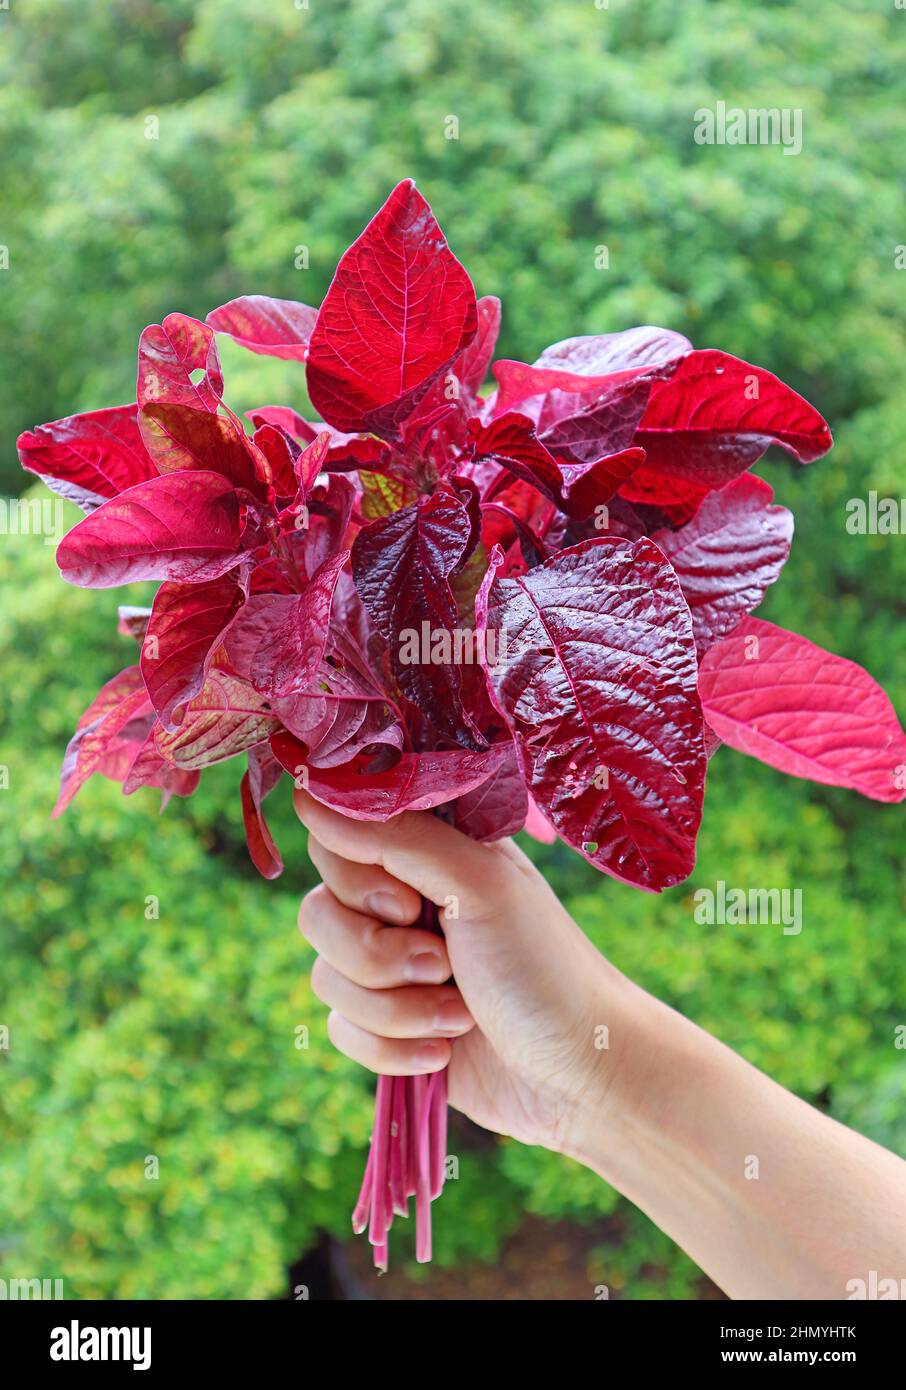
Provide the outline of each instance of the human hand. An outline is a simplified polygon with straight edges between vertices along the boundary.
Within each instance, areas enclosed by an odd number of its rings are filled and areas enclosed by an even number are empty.
[[[582,1147],[581,1132],[592,1111],[598,1124],[619,1058],[618,1050],[596,1048],[596,1029],[607,1020],[608,1003],[623,978],[601,957],[561,905],[539,872],[510,840],[480,845],[431,814],[408,812],[385,823],[351,820],[332,811],[301,790],[295,797],[297,813],[310,832],[309,853],[324,882],[302,899],[298,926],[319,954],[312,973],[313,992],[330,1007],[329,1036],[337,1048],[375,1072],[396,1075],[427,1074],[449,1065],[448,1102],[483,1127],[566,1153]],[[418,926],[422,895],[439,906],[443,938]]]

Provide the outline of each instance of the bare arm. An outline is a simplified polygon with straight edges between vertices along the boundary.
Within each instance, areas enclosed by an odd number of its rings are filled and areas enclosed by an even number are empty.
[[[667,1006],[625,981],[612,994],[616,1028],[627,1035],[622,1067],[610,1105],[596,1115],[588,1112],[570,1151],[639,1206],[732,1297],[752,1299],[842,1299],[850,1280],[867,1278],[870,1268],[897,1279],[906,1278],[906,1162],[808,1105]]]
[[[569,1154],[602,1176],[646,1212],[733,1298],[845,1299],[849,1282],[877,1269],[883,1277],[906,1278],[906,1162],[816,1111],[622,975],[593,948],[528,859],[511,842],[477,845],[431,815],[409,813],[385,824],[349,821],[298,792],[297,811],[311,833],[308,849],[325,882],[302,901],[299,925],[318,952],[312,987],[331,1010],[328,1029],[336,1046],[374,1071],[400,1075],[427,1073],[449,1065],[450,1102],[486,1128]],[[443,939],[417,928],[421,896],[455,909],[445,918]]]

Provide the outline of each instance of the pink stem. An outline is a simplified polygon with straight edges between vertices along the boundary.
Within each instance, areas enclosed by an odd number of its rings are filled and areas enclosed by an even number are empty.
[[[432,1201],[438,1197],[444,1187],[447,1132],[447,1071],[436,1074],[437,1085],[432,1095],[430,1122],[430,1180]]]
[[[417,1140],[416,1199],[416,1260],[420,1263],[428,1263],[431,1258],[431,1231],[430,1188],[428,1173],[429,1140],[425,1102],[427,1093],[427,1082],[425,1076],[418,1076],[414,1078],[415,1107],[419,1120]]]
[[[378,1080],[373,1142],[374,1155],[373,1193],[369,1234],[369,1241],[376,1247],[386,1246],[387,1233],[392,1220],[392,1213],[388,1209],[387,1173],[390,1135],[390,1110],[392,1078],[381,1076]]]
[[[377,1269],[388,1269],[388,1235],[395,1214],[408,1216],[408,1198],[415,1196],[416,1259],[424,1264],[432,1258],[431,1202],[440,1194],[444,1184],[447,1135],[447,1071],[424,1077],[378,1077],[371,1145],[361,1188],[352,1219],[354,1232],[361,1233],[367,1228]],[[436,909],[429,901],[423,900],[421,923],[426,930],[439,931]]]
[[[372,1198],[374,1162],[374,1144],[373,1139],[369,1148],[369,1152],[362,1184],[352,1219],[353,1230],[355,1234],[361,1234],[365,1231],[368,1224]]]
[[[408,1077],[406,1081],[407,1119],[407,1165],[406,1196],[410,1197],[415,1195],[417,1184],[418,1154],[418,1116],[415,1093],[415,1077]]]
[[[405,1078],[397,1077],[392,1079],[392,1090],[389,1169],[390,1204],[394,1213],[403,1216],[408,1216],[408,1208],[405,1195],[404,1184],[402,1136],[404,1124]]]

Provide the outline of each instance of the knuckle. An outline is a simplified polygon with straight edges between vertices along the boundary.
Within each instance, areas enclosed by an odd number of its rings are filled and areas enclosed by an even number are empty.
[[[331,1008],[327,1018],[327,1031],[330,1042],[336,1049],[345,1055],[349,1055],[347,1048],[343,1046],[342,1037],[342,1017],[337,1010]]]
[[[374,976],[382,979],[387,975],[388,965],[395,957],[395,953],[392,949],[394,943],[388,940],[389,929],[376,922],[368,922],[363,929],[362,938],[362,966]]]
[[[304,895],[300,903],[298,915],[298,926],[301,933],[310,941],[312,932],[322,918],[328,895],[328,891],[324,884],[318,884]]]
[[[312,991],[322,1003],[329,1004],[328,996],[330,992],[329,981],[331,972],[329,967],[322,957],[318,956],[313,964],[310,974],[310,980]]]
[[[410,850],[415,850],[423,845],[425,837],[425,814],[413,811],[405,811],[384,824],[384,828],[387,839],[393,843],[395,847],[401,847]]]

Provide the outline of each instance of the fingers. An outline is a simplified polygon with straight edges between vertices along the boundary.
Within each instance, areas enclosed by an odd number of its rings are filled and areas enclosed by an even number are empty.
[[[364,988],[339,972],[320,956],[312,971],[311,979],[313,991],[319,999],[361,1029],[390,1039],[421,1039],[436,1036],[451,1037],[464,1034],[475,1024],[455,986],[411,986],[402,988],[374,989]]]
[[[328,1017],[328,1033],[331,1041],[336,1048],[362,1065],[379,1074],[400,1076],[425,1074],[441,1070],[448,1065],[451,1054],[451,1044],[443,1039],[425,1039],[410,1041],[380,1037],[361,1028],[336,1012],[332,1012]]]
[[[440,984],[449,979],[452,970],[443,938],[420,928],[398,926],[388,927],[372,916],[366,916],[347,907],[324,885],[319,885],[303,898],[299,913],[299,928],[318,953],[335,969],[355,983],[369,989],[385,989],[409,983]]]
[[[407,925],[417,921],[421,910],[421,897],[412,887],[395,879],[382,867],[355,863],[344,859],[321,844],[314,836],[310,834],[308,849],[310,857],[324,882],[339,901],[347,907],[398,925]]]
[[[496,898],[496,883],[501,866],[506,863],[495,845],[481,845],[429,813],[406,812],[385,822],[354,820],[324,806],[304,790],[296,790],[294,799],[297,814],[318,842],[335,855],[361,865],[382,866],[394,879],[407,884],[440,907],[455,895],[461,914],[475,920],[492,915]]]

